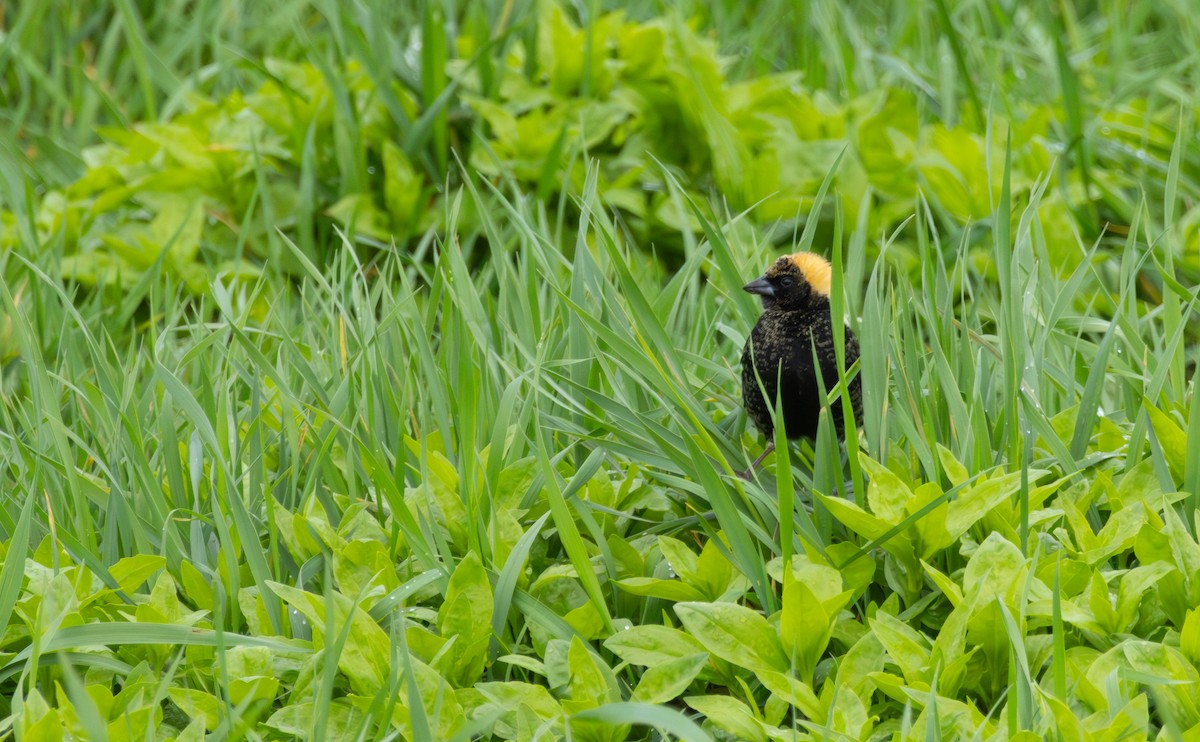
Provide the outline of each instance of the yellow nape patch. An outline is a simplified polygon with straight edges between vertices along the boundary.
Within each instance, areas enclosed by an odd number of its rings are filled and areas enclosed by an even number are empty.
[[[826,259],[815,253],[809,252],[798,252],[790,256],[790,261],[800,272],[812,289],[816,292],[823,295],[829,295],[831,288],[831,275],[832,271],[831,264]]]

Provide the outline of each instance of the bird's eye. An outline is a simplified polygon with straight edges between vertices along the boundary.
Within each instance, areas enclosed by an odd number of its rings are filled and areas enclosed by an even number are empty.
[[[787,288],[791,288],[794,284],[794,279],[790,277],[783,277],[780,283],[782,287]]]

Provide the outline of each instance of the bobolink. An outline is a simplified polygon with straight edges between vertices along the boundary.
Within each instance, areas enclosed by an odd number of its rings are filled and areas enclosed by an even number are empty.
[[[838,377],[829,295],[831,283],[831,264],[815,253],[800,252],[780,257],[761,277],[744,286],[744,290],[761,297],[764,311],[748,338],[741,358],[743,399],[747,414],[767,439],[766,449],[741,476],[748,479],[761,462],[774,448],[774,425],[771,415],[777,393],[781,400],[785,435],[788,439],[815,438],[821,409],[817,367],[827,391],[836,385]],[[856,421],[861,422],[861,385],[857,376],[849,382],[848,390]],[[859,358],[859,344],[847,326],[844,345],[846,367]],[[844,439],[844,423],[840,399],[831,404],[832,419],[840,439]]]

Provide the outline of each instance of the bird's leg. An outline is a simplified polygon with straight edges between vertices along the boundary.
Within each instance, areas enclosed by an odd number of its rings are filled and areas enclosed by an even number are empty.
[[[748,469],[738,473],[738,476],[748,481],[752,478],[753,474],[765,457],[775,450],[775,441],[771,439],[761,454],[755,460]]]

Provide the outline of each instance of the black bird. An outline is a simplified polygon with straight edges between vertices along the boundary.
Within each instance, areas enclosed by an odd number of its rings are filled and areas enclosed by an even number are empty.
[[[766,449],[741,476],[747,479],[774,447],[774,425],[771,414],[778,391],[782,406],[784,431],[788,439],[815,438],[821,409],[817,367],[827,391],[836,385],[838,376],[829,297],[832,269],[828,261],[814,253],[799,252],[780,257],[762,276],[744,286],[744,291],[761,296],[764,311],[747,340],[741,360],[743,401],[748,416],[767,439]],[[856,375],[847,386],[857,424],[861,424],[861,383]],[[859,357],[859,343],[847,326],[844,339],[845,363],[847,367]],[[839,439],[844,440],[844,420],[839,399],[831,404],[832,417]]]

